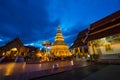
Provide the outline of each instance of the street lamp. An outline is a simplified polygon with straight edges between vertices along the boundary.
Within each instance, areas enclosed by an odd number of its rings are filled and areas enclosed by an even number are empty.
[[[47,41],[41,43],[43,44],[41,45],[46,46],[46,54],[48,51],[48,47],[51,46],[51,43]]]
[[[48,47],[51,46],[51,43],[47,41],[41,43],[43,44],[41,45],[46,46],[46,51],[45,58],[48,62],[49,60],[49,55],[47,54],[48,52]]]

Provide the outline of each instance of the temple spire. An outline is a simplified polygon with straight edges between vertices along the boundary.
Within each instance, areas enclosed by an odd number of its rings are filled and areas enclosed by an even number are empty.
[[[60,26],[58,26],[57,31],[55,38],[55,40],[52,46],[51,47],[51,51],[50,49],[51,54],[55,56],[55,57],[60,59],[61,57],[61,59],[65,58],[70,57],[72,56],[71,52],[69,50],[69,46],[66,46],[68,45],[64,42],[64,38],[61,31]]]
[[[60,30],[60,25],[58,25],[58,30]]]
[[[64,41],[64,37],[62,35],[61,31],[60,26],[58,26],[57,33],[55,39],[55,41]]]

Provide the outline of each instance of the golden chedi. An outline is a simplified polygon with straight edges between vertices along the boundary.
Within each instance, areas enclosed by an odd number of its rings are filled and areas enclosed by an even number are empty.
[[[58,27],[57,33],[55,39],[55,40],[52,46],[51,45],[51,50],[50,51],[53,56],[54,54],[54,57],[63,59],[66,58],[73,56],[72,55],[70,51],[69,50],[69,45],[68,47],[64,41],[64,38],[61,32],[60,27],[59,25]]]

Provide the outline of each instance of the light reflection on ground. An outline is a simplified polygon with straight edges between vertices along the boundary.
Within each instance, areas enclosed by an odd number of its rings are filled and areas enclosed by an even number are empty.
[[[55,62],[44,63],[38,64],[26,64],[25,62],[21,63],[8,63],[0,64],[0,75],[3,76],[7,76],[11,75],[18,74],[25,72],[40,71],[41,70],[52,69],[53,68],[53,64],[57,64],[60,66],[58,67],[72,66],[77,63],[73,61],[57,61]],[[81,64],[84,65],[86,65],[86,63]]]

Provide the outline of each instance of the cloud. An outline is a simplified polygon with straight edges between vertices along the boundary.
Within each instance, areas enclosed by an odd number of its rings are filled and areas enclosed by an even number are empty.
[[[120,9],[119,2],[119,0],[117,0],[113,2],[112,0],[108,1],[97,1],[93,0],[93,2],[91,2],[91,0],[84,1],[86,0],[0,0],[0,39],[4,40],[1,43],[0,41],[0,46],[10,41],[16,37],[19,37],[22,41],[25,44],[29,44],[33,43],[38,46],[43,41],[48,40],[51,42],[53,42],[57,31],[57,27],[59,23],[60,24],[62,31],[63,35],[65,38],[66,43],[70,44],[75,40],[76,36],[79,32],[80,31],[86,28],[93,22],[94,22],[99,19],[104,17],[113,12]]]
[[[0,39],[0,43],[1,42],[4,40]]]
[[[48,34],[51,35],[52,33],[52,32],[51,28],[50,30],[51,24],[48,17],[48,13],[46,11],[46,6],[47,4],[45,0],[40,0],[42,1],[36,0],[38,1],[28,0],[19,0],[21,1],[12,0],[8,1],[2,0],[0,2],[0,9],[2,13],[0,13],[0,18],[1,16],[0,23],[1,28],[0,30],[0,34],[6,37],[8,37],[13,38],[18,36],[19,37],[23,40],[24,43],[30,42],[36,40],[42,39],[47,39],[47,35],[48,37],[49,38]],[[51,33],[49,33],[50,31]],[[44,35],[44,38],[43,37]]]

